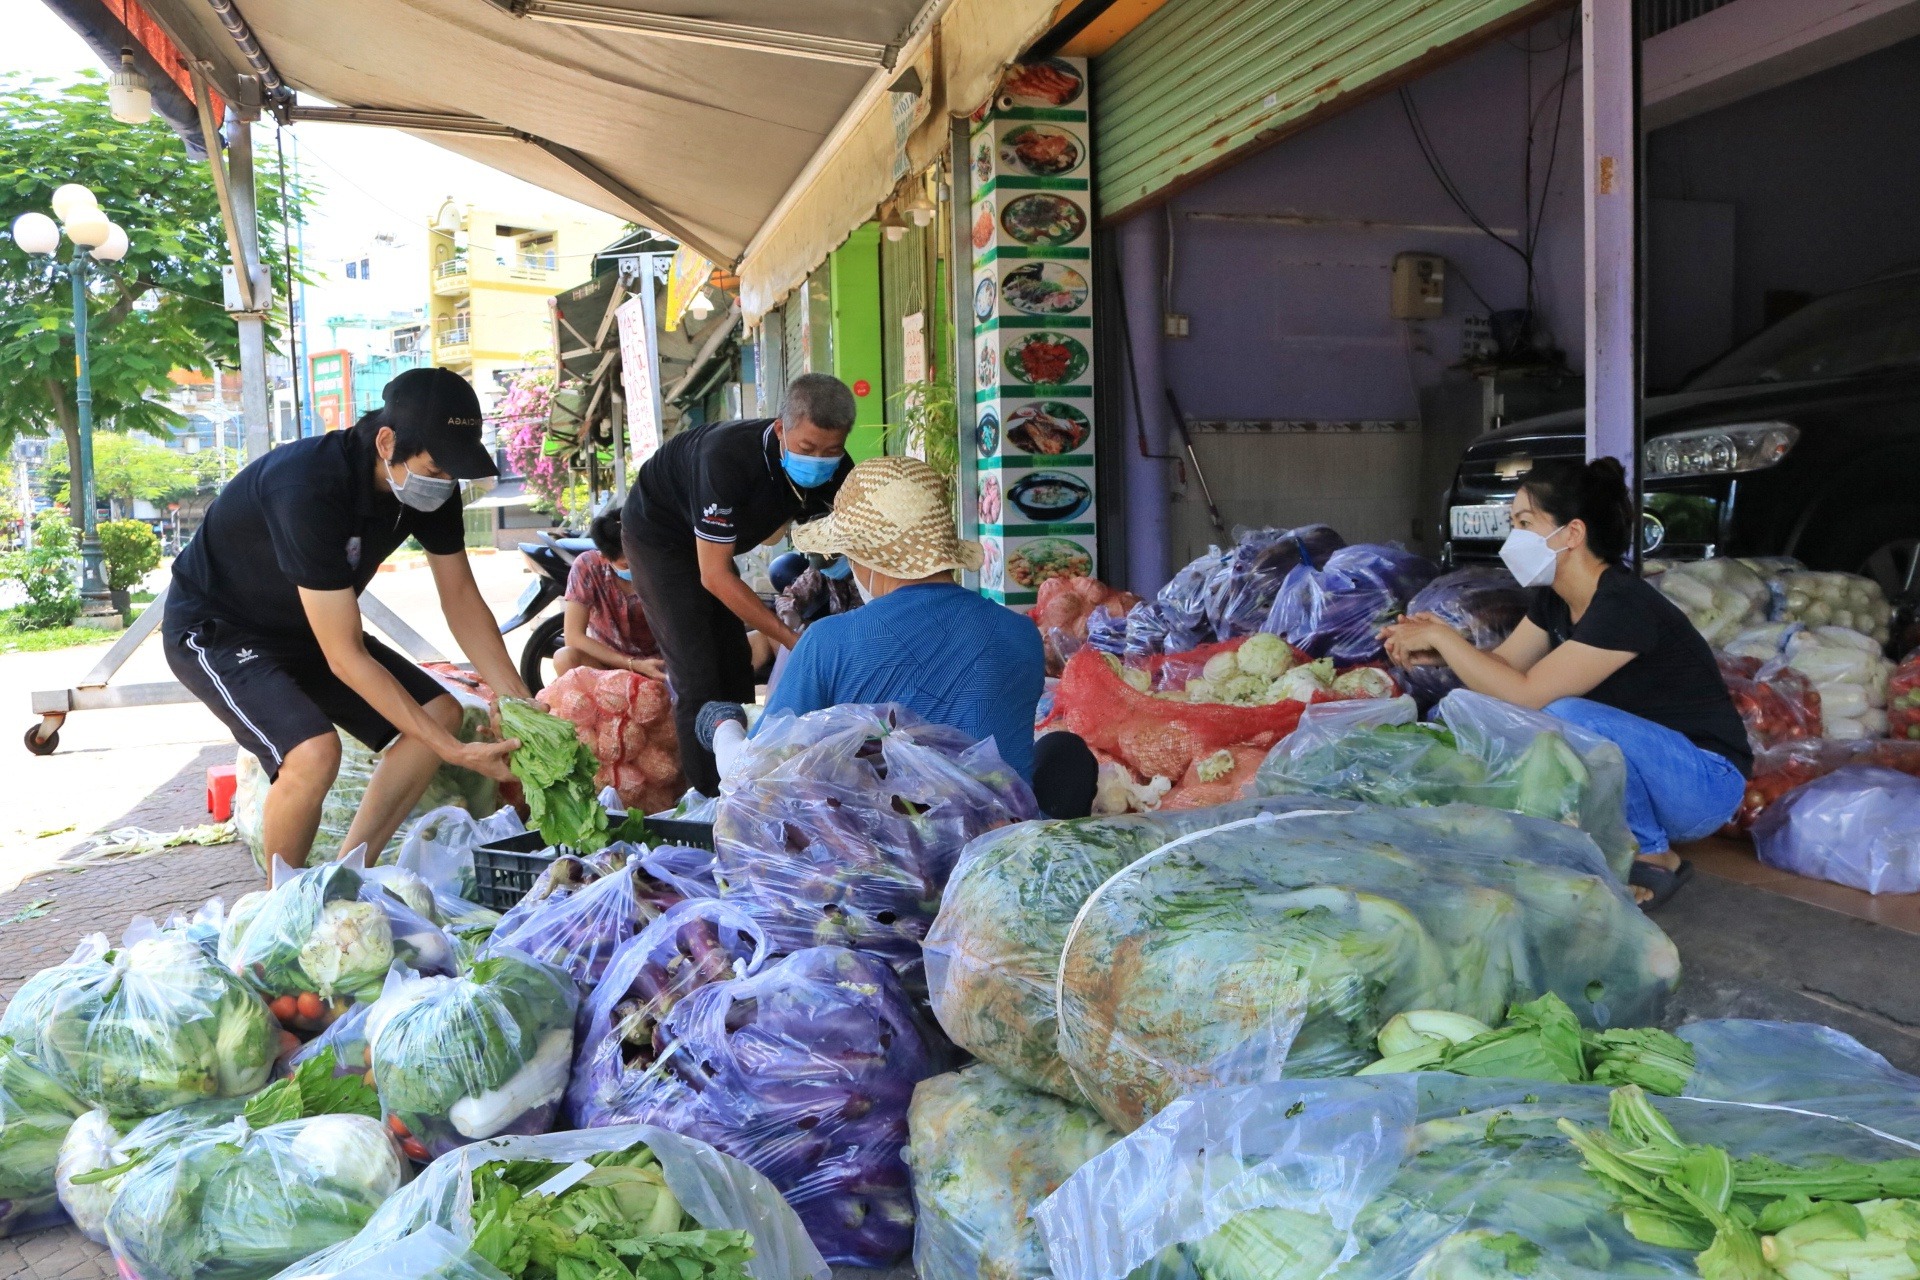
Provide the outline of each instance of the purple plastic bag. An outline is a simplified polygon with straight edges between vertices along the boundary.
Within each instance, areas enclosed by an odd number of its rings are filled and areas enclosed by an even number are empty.
[[[1025,782],[1001,761],[991,742],[978,743],[950,727],[927,724],[900,708],[843,706],[801,717],[775,717],[756,736],[739,770],[724,783],[715,821],[716,871],[729,900],[740,900],[766,926],[776,955],[821,945],[841,945],[881,955],[914,992],[925,992],[920,946],[959,852],[975,835],[1036,816],[1035,802]]]
[[[1525,616],[1532,599],[1532,590],[1522,587],[1502,565],[1471,565],[1440,576],[1419,591],[1406,605],[1406,614],[1431,613],[1460,632],[1478,649],[1490,650],[1502,643]],[[1424,712],[1451,691],[1462,686],[1451,669],[1443,665],[1396,668],[1393,674]]]
[[[712,899],[698,899],[674,907],[621,947],[583,1009],[583,1031],[578,1041],[572,1079],[567,1094],[566,1115],[577,1128],[621,1123],[657,1076],[655,1065],[668,1046],[662,1027],[667,1014],[681,1000],[702,986],[752,975],[764,965],[769,951],[765,930],[740,906]]]
[[[1212,632],[1210,640],[1223,641],[1252,634],[1260,630],[1289,573],[1301,565],[1318,568],[1346,543],[1331,527],[1321,524],[1291,529],[1263,528],[1242,533],[1225,566],[1218,570],[1208,590],[1208,618]]]
[[[1874,894],[1920,893],[1920,779],[1890,769],[1849,765],[1794,789],[1766,808],[1751,830],[1761,862],[1801,875],[1847,885]]]
[[[1126,653],[1130,614],[1117,616],[1102,608],[1096,608],[1087,617],[1087,644],[1098,651],[1116,656]],[[1144,606],[1136,604],[1135,611]]]
[[[885,963],[841,947],[803,949],[746,978],[699,987],[673,1007],[662,1030],[669,1046],[660,1075],[629,1097],[629,1112],[612,1119],[653,1124],[706,1142],[757,1169],[781,1191],[828,1262],[838,1265],[887,1266],[906,1256],[913,1241],[913,1197],[903,1149],[907,1139],[907,1111],[915,1084],[945,1068],[910,1000]]]
[[[1343,665],[1378,661],[1384,651],[1376,636],[1380,627],[1402,611],[1409,600],[1437,576],[1437,566],[1395,544],[1355,544],[1332,552],[1321,570],[1302,563],[1288,574],[1262,629],[1280,635],[1314,658],[1329,657]]]
[[[617,949],[662,914],[658,897],[648,895],[648,878],[639,858],[629,858],[622,866],[570,893],[553,895],[532,904],[523,913],[518,906],[503,919],[477,953],[484,959],[507,947],[566,970],[585,992],[597,984]]]

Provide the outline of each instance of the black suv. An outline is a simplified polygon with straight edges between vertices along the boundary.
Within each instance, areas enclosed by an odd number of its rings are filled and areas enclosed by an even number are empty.
[[[1692,376],[1679,392],[1646,399],[1642,473],[1646,516],[1643,540],[1649,552],[1670,557],[1792,555],[1812,568],[1865,573],[1877,579],[1897,603],[1913,604],[1916,553],[1920,551],[1920,267],[1825,297],[1794,313]],[[1493,559],[1506,532],[1505,506],[1534,460],[1585,456],[1585,412],[1572,410],[1515,423],[1477,438],[1465,452],[1448,495],[1448,563]]]

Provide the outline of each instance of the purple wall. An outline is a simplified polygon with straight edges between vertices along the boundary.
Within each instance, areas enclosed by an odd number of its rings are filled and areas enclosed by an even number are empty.
[[[1416,385],[1432,383],[1460,354],[1463,317],[1489,311],[1466,288],[1463,272],[1496,309],[1523,306],[1523,270],[1519,257],[1471,228],[1422,159],[1398,96],[1390,93],[1274,146],[1182,195],[1172,203],[1175,272],[1170,308],[1191,316],[1191,337],[1165,341],[1167,371],[1189,414],[1198,418],[1414,418],[1419,413]],[[1518,229],[1523,221],[1522,169],[1528,104],[1525,55],[1516,36],[1417,81],[1411,92],[1441,160],[1477,214],[1492,226]],[[1576,50],[1537,262],[1539,307],[1554,337],[1579,364],[1581,291],[1580,108]],[[1389,316],[1390,267],[1395,254],[1406,251],[1442,253],[1451,263],[1445,319],[1410,326]],[[1567,19],[1559,17],[1532,30],[1533,97],[1540,117],[1535,140],[1535,190],[1542,187],[1566,54]],[[1465,232],[1309,227],[1204,220],[1195,213],[1283,214],[1465,227]]]

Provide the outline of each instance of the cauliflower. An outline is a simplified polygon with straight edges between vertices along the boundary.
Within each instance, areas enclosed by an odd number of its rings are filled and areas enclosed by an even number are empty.
[[[1383,671],[1377,667],[1361,666],[1348,671],[1336,677],[1332,683],[1332,692],[1345,697],[1374,699],[1394,697],[1395,689],[1392,679]]]
[[[391,924],[385,911],[376,903],[350,900],[327,902],[321,920],[308,937],[299,954],[299,964],[322,998],[330,998],[337,992],[354,992],[382,980],[394,957]]]
[[[1204,679],[1217,683],[1225,681],[1240,673],[1242,669],[1232,650],[1215,654],[1206,660],[1202,673]]]
[[[1232,750],[1222,749],[1197,762],[1196,768],[1199,780],[1203,783],[1213,783],[1230,774],[1235,766],[1235,760]]]
[[[1114,761],[1104,761],[1099,764],[1097,788],[1092,810],[1095,815],[1147,812],[1157,809],[1162,799],[1171,788],[1171,781],[1163,776],[1156,776],[1147,784],[1137,784],[1126,766]]]
[[[1248,636],[1237,652],[1237,660],[1240,670],[1249,674],[1266,678],[1270,681],[1286,673],[1294,664],[1292,649],[1280,636],[1261,632]]]

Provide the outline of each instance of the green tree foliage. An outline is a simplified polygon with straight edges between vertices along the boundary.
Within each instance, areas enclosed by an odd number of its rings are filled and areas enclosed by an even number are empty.
[[[66,85],[16,76],[0,76],[0,223],[30,211],[48,211],[55,187],[70,180],[92,188],[106,213],[129,233],[130,249],[121,263],[92,263],[89,342],[95,422],[106,430],[164,434],[180,417],[165,402],[170,370],[237,364],[237,328],[222,306],[221,268],[230,257],[209,167],[190,160],[179,138],[158,117],[141,127],[117,123],[108,115],[104,79],[96,74]],[[77,418],[71,287],[64,267],[73,247],[63,240],[59,267],[45,257],[29,257],[8,240],[0,241],[0,445],[3,450],[15,435],[61,434],[77,449]],[[257,175],[262,244],[278,247],[282,236],[280,182],[270,162]],[[281,254],[267,253],[276,297],[286,296]],[[288,192],[294,213],[305,204],[305,192]]]
[[[138,584],[146,574],[158,565],[161,557],[161,542],[149,525],[139,520],[126,519],[99,523],[97,533],[106,563],[108,588],[117,591],[129,590]]]
[[[145,433],[96,433],[94,444],[94,471],[96,496],[115,500],[120,510],[130,511],[136,499],[159,504],[192,494],[201,486],[194,459],[168,448]],[[44,473],[51,498],[63,505],[72,506],[70,471],[65,441],[56,441],[49,451]]]
[[[25,593],[24,602],[9,611],[19,626],[26,630],[70,626],[80,611],[78,540],[72,524],[51,513],[40,517],[35,525],[33,547],[0,555],[0,578],[18,584]]]

